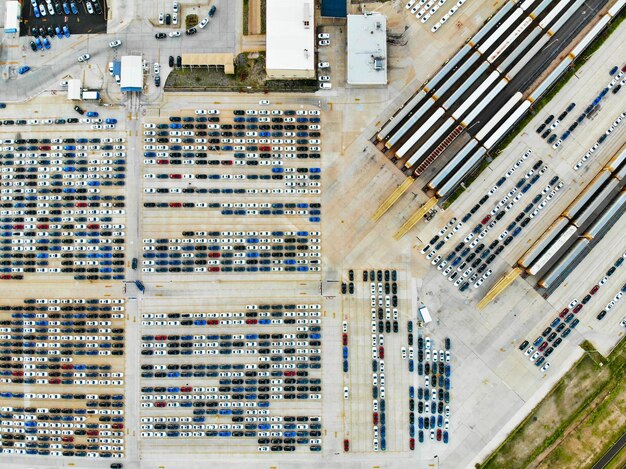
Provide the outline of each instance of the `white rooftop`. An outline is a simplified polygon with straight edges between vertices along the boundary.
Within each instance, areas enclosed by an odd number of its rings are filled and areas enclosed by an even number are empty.
[[[120,86],[122,91],[141,91],[143,86],[143,79],[142,56],[121,56],[121,79]]]
[[[68,99],[73,100],[81,100],[81,88],[82,84],[80,79],[69,79],[68,82]]]
[[[277,70],[314,70],[315,38],[313,0],[267,0],[266,11],[266,68]],[[308,28],[304,23],[308,21]]]
[[[347,83],[355,85],[387,85],[387,57],[386,16],[376,13],[364,15],[347,15]]]

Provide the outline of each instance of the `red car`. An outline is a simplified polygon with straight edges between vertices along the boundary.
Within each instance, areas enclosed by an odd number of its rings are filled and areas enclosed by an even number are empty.
[[[344,444],[344,451],[347,452],[348,452],[350,448],[350,444],[348,439],[344,439],[343,446]]]
[[[124,428],[124,424],[120,423],[114,423],[112,426],[113,429],[122,429]]]
[[[543,352],[548,346],[548,342],[547,341],[543,341],[545,342],[541,344],[538,350],[539,352]]]
[[[49,380],[49,384],[61,384],[61,380],[57,378],[54,378]]]
[[[182,203],[179,203],[173,202],[169,204],[169,207],[175,208],[179,208],[182,207]]]
[[[47,224],[38,224],[37,227],[39,229],[48,229],[49,227],[49,225]]]
[[[221,160],[221,165],[233,165],[233,164],[232,160]]]
[[[100,225],[98,224],[90,224],[86,226],[90,229],[99,229],[100,227]]]
[[[295,376],[296,374],[296,372],[294,371],[286,371],[285,373],[284,371],[284,376]]]
[[[573,312],[575,314],[576,314],[582,309],[584,305],[581,303],[580,303],[574,307]]]
[[[218,267],[209,267],[209,272],[219,272],[220,270],[220,268]]]
[[[410,438],[410,449],[413,450],[414,450],[415,446],[415,440],[414,438]]]
[[[443,430],[439,429],[438,428],[436,436],[437,440],[437,441],[441,441],[442,439],[442,431]]]
[[[222,255],[218,252],[210,252],[208,255],[209,258],[218,258]]]
[[[69,364],[65,364],[60,366],[62,367],[60,368],[65,369],[73,369],[73,365]]]
[[[74,438],[70,436],[64,436],[63,438],[62,436],[62,441],[65,442],[73,442],[74,440]]]
[[[376,412],[374,412],[373,415],[373,424],[376,425],[378,424],[379,420],[379,414]]]
[[[491,215],[487,215],[481,222],[481,224],[485,225],[486,224],[491,220]]]
[[[564,308],[559,315],[560,318],[564,318],[568,313],[569,312],[569,308]]]
[[[256,324],[258,323],[257,319],[247,319],[246,322],[246,324]]]
[[[157,407],[166,407],[166,402],[160,401],[159,402],[155,402],[154,406]]]
[[[182,175],[180,174],[171,174],[170,173],[169,178],[174,179],[182,179]]]
[[[380,359],[384,359],[384,347],[380,346],[382,347],[379,347],[379,357]]]
[[[346,333],[343,333],[342,342],[343,340],[343,346],[347,346],[348,344],[348,337]]]
[[[159,159],[158,161],[157,159],[157,164],[161,164],[165,165],[169,164],[169,161],[167,160]]]
[[[157,335],[159,336],[155,336],[155,340],[167,340],[167,335]]]
[[[75,205],[77,205],[77,207],[86,207],[89,205],[85,202],[79,202]]]
[[[209,325],[219,325],[219,320],[213,319],[212,320],[208,320],[207,323]]]
[[[181,392],[192,392],[192,387],[190,386],[184,386],[186,387],[181,387]]]
[[[87,435],[92,436],[97,436],[99,434],[98,430],[87,430]]]
[[[260,151],[264,151],[264,152],[268,151],[272,151],[271,150],[269,146],[261,146],[260,149]]]
[[[589,293],[592,295],[594,295],[599,289],[599,285],[595,285],[590,291]]]

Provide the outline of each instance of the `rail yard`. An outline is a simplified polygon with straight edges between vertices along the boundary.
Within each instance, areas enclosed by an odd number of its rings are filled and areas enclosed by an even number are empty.
[[[0,44],[0,465],[6,469],[51,468],[168,469],[218,467],[472,467],[485,461],[589,349],[606,357],[626,333],[626,186],[626,49],[625,0],[404,1],[349,4],[338,2],[298,0],[297,14],[282,0],[181,2],[33,1],[0,7],[4,30]],[[346,33],[356,15],[364,31]],[[384,29],[387,42],[373,40]],[[368,79],[350,83],[358,72]]]

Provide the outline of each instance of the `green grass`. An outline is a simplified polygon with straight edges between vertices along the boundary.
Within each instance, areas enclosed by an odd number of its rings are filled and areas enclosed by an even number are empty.
[[[622,339],[606,360],[601,356],[589,342],[580,345],[587,351],[550,392],[492,454],[483,463],[476,466],[485,469],[520,469],[529,466],[539,455],[545,451],[564,435],[574,423],[587,419],[591,422],[606,417],[608,408],[617,394],[615,390],[623,386],[623,379],[626,368],[626,340]],[[550,457],[563,462],[571,461],[570,456],[563,448],[556,448]],[[546,432],[536,445],[532,442],[538,438],[538,425]],[[586,381],[591,381],[591,385],[584,387],[579,385]],[[550,417],[555,414],[559,421],[551,422]],[[605,446],[607,450],[615,440],[611,439]],[[557,461],[552,467],[559,467]]]
[[[248,35],[248,20],[249,4],[249,0],[243,0],[243,12],[242,16],[243,26],[243,35]]]
[[[588,60],[604,43],[608,38],[619,26],[626,17],[626,10],[623,10],[612,22],[584,51],[583,56],[579,56],[573,63],[568,70],[549,90],[544,96],[534,103],[530,110],[495,148],[488,152],[494,159],[508,147],[508,146],[530,122],[558,93]],[[485,164],[486,159],[483,159],[480,165],[472,171],[464,183],[465,187],[459,186],[446,200],[442,205],[444,209],[450,206],[478,177],[489,165],[490,163]]]
[[[261,0],[261,34],[265,34],[266,32],[266,0]]]
[[[246,92],[271,92],[275,91],[288,92],[317,92],[317,83],[315,79],[305,80],[268,80],[265,71],[265,55],[261,53],[244,53],[236,57],[234,75],[226,75],[222,70],[208,69],[203,67],[193,68],[174,69],[168,76],[165,86],[166,91],[223,91]]]

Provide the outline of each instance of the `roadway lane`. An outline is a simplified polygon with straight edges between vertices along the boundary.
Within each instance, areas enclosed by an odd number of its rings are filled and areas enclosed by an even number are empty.
[[[602,469],[606,467],[620,450],[626,446],[626,432],[620,438],[592,467],[592,469]]]

